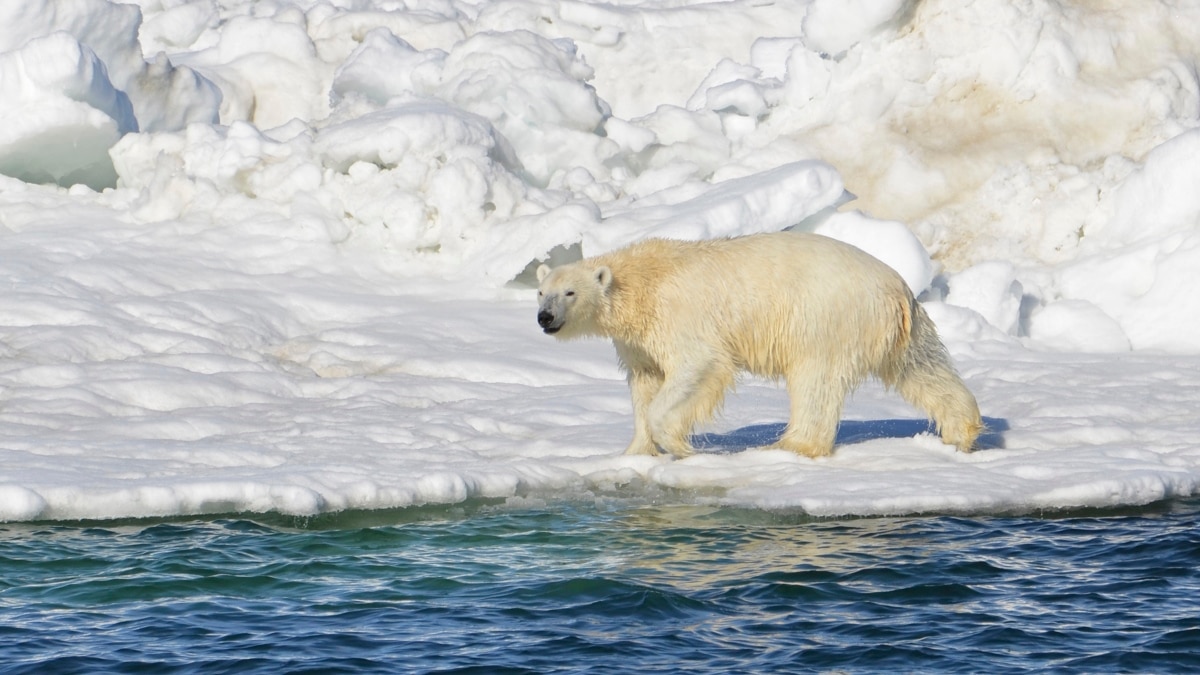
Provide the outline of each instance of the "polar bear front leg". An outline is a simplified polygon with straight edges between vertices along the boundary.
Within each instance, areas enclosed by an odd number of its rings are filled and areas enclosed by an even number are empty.
[[[655,455],[659,454],[651,433],[649,414],[651,403],[663,384],[663,377],[655,372],[639,369],[630,369],[627,379],[631,393],[634,421],[634,438],[623,453],[629,455]]]
[[[695,452],[687,438],[697,422],[709,418],[722,401],[726,390],[732,384],[734,372],[733,367],[722,367],[719,363],[711,362],[682,368],[668,373],[665,377],[662,386],[649,407],[649,425],[652,439],[658,446],[679,458],[690,456]]]

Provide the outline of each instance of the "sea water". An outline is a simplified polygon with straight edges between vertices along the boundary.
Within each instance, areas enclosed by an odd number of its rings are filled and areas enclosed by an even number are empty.
[[[338,514],[309,519],[254,515],[178,520],[0,525],[0,668],[7,673],[241,672],[720,673],[935,671],[1179,672],[1200,669],[1200,527],[1200,500],[1171,501],[1129,510],[984,516],[931,516],[833,520],[649,499],[525,499],[442,507]]]

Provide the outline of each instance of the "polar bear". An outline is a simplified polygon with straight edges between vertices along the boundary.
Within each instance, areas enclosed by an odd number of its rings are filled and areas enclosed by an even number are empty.
[[[832,453],[844,398],[866,377],[875,376],[933,419],[944,441],[968,453],[984,428],[976,401],[956,372],[931,320],[896,271],[856,247],[820,235],[783,232],[707,241],[646,240],[606,254],[554,268],[539,266],[538,323],[545,333],[562,340],[589,336],[610,338],[628,378],[634,413],[634,436],[625,454],[657,454],[660,449],[682,458],[694,452],[688,437],[696,424],[712,417],[740,371],[786,380],[791,409],[788,426],[776,446],[812,458]]]

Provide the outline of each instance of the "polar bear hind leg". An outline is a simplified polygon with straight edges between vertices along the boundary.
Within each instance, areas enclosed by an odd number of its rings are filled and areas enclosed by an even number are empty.
[[[844,400],[850,387],[811,358],[786,376],[786,381],[790,404],[790,415],[788,424],[781,438],[773,447],[788,450],[800,455],[811,457],[822,457],[832,454]]]
[[[938,338],[932,321],[917,302],[912,304],[912,340],[902,356],[898,369],[884,378],[885,383],[894,387],[906,401],[927,413],[935,423],[944,442],[956,446],[961,452],[971,452],[984,427],[976,400],[956,371],[944,346]]]

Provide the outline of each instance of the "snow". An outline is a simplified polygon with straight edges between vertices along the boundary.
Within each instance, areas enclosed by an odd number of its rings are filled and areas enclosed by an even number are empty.
[[[0,521],[93,519],[271,511],[297,515],[484,499],[609,499],[618,495],[808,513],[817,516],[1018,512],[1141,504],[1200,492],[1200,191],[1200,3],[1117,0],[1106,3],[982,0],[902,2],[623,0],[614,4],[541,0],[365,2],[157,0],[31,0],[0,10]],[[785,423],[786,396],[777,384],[748,378],[696,440],[704,451],[686,460],[620,456],[632,430],[628,394],[610,346],[598,341],[557,344],[537,331],[529,279],[539,260],[572,261],[650,236],[715,237],[790,229],[814,231],[855,244],[897,269],[925,303],[991,427],[972,455],[943,446],[914,409],[874,384],[849,400],[834,456],[813,460],[767,449]]]
[[[185,67],[176,67],[164,56],[145,61],[137,37],[141,16],[136,6],[99,0],[76,0],[67,4],[48,0],[33,0],[0,6],[0,94],[5,102],[0,112],[0,173],[38,182],[51,182],[67,185],[81,183],[96,189],[112,186],[117,181],[106,151],[123,135],[135,131],[175,130],[193,122],[215,122],[220,93],[216,86]]]

